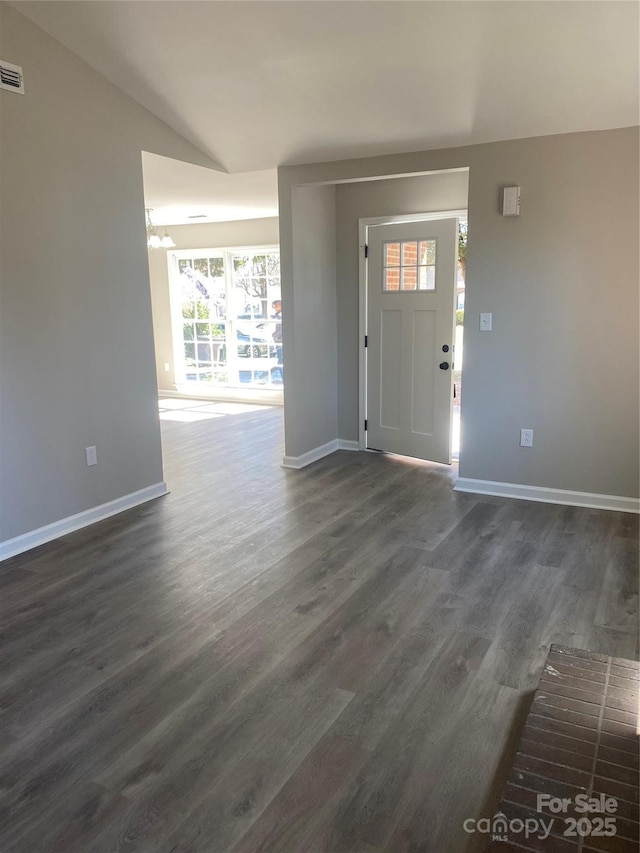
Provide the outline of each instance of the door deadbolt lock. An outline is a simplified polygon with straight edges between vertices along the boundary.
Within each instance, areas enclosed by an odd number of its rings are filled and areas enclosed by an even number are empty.
[[[442,350],[445,354],[446,353],[449,351],[449,346],[445,344],[445,345],[442,346]]]

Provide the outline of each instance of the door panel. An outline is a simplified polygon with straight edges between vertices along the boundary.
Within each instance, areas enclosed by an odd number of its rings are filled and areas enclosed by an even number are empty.
[[[380,370],[381,378],[379,419],[381,425],[386,429],[400,430],[401,426],[399,417],[401,400],[401,368],[402,346],[402,313],[397,310],[382,310],[380,317]]]
[[[457,264],[458,221],[455,217],[394,225],[370,226],[368,237],[367,314],[367,447],[447,463],[451,461],[452,363],[455,291]]]
[[[411,429],[413,434],[432,435],[434,431],[434,415],[433,408],[430,404],[434,394],[434,386],[436,326],[436,311],[414,311],[413,316],[412,343],[411,390]]]

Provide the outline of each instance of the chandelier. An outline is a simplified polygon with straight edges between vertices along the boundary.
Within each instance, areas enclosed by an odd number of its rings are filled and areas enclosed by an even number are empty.
[[[153,225],[151,217],[152,209],[146,209],[146,220],[147,242],[147,246],[152,249],[159,248],[174,248],[176,245],[168,233],[166,227],[162,228],[163,233],[160,235],[157,227]]]

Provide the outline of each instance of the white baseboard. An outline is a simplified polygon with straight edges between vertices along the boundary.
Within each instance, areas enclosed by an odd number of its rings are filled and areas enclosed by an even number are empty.
[[[257,404],[268,406],[283,406],[283,391],[275,389],[263,390],[258,388],[246,389],[226,388],[216,392],[207,390],[200,392],[194,389],[183,386],[179,386],[176,390],[163,389],[158,391],[159,398],[174,398],[187,399],[202,403],[211,402],[235,402]]]
[[[170,491],[164,481],[153,485],[68,517],[0,543],[0,561],[24,552],[92,524],[166,494]]]
[[[582,492],[516,484],[464,478],[459,477],[453,489],[457,491],[496,496],[598,509],[611,510],[635,513],[640,513],[640,499],[635,498]]]
[[[351,451],[359,451],[360,449],[359,442],[356,440],[350,440],[338,439],[338,443],[339,445],[338,449],[342,450]]]
[[[296,469],[301,469],[326,456],[339,450],[346,450],[350,451],[359,450],[359,445],[357,441],[336,439],[296,457],[288,456],[283,457],[282,467]]]

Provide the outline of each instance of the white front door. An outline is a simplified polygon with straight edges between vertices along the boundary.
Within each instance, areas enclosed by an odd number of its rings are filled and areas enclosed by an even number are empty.
[[[451,463],[451,424],[453,389],[452,369],[454,328],[454,308],[457,270],[458,219],[449,218],[390,225],[369,226],[368,232],[367,317],[367,447],[444,463]]]

